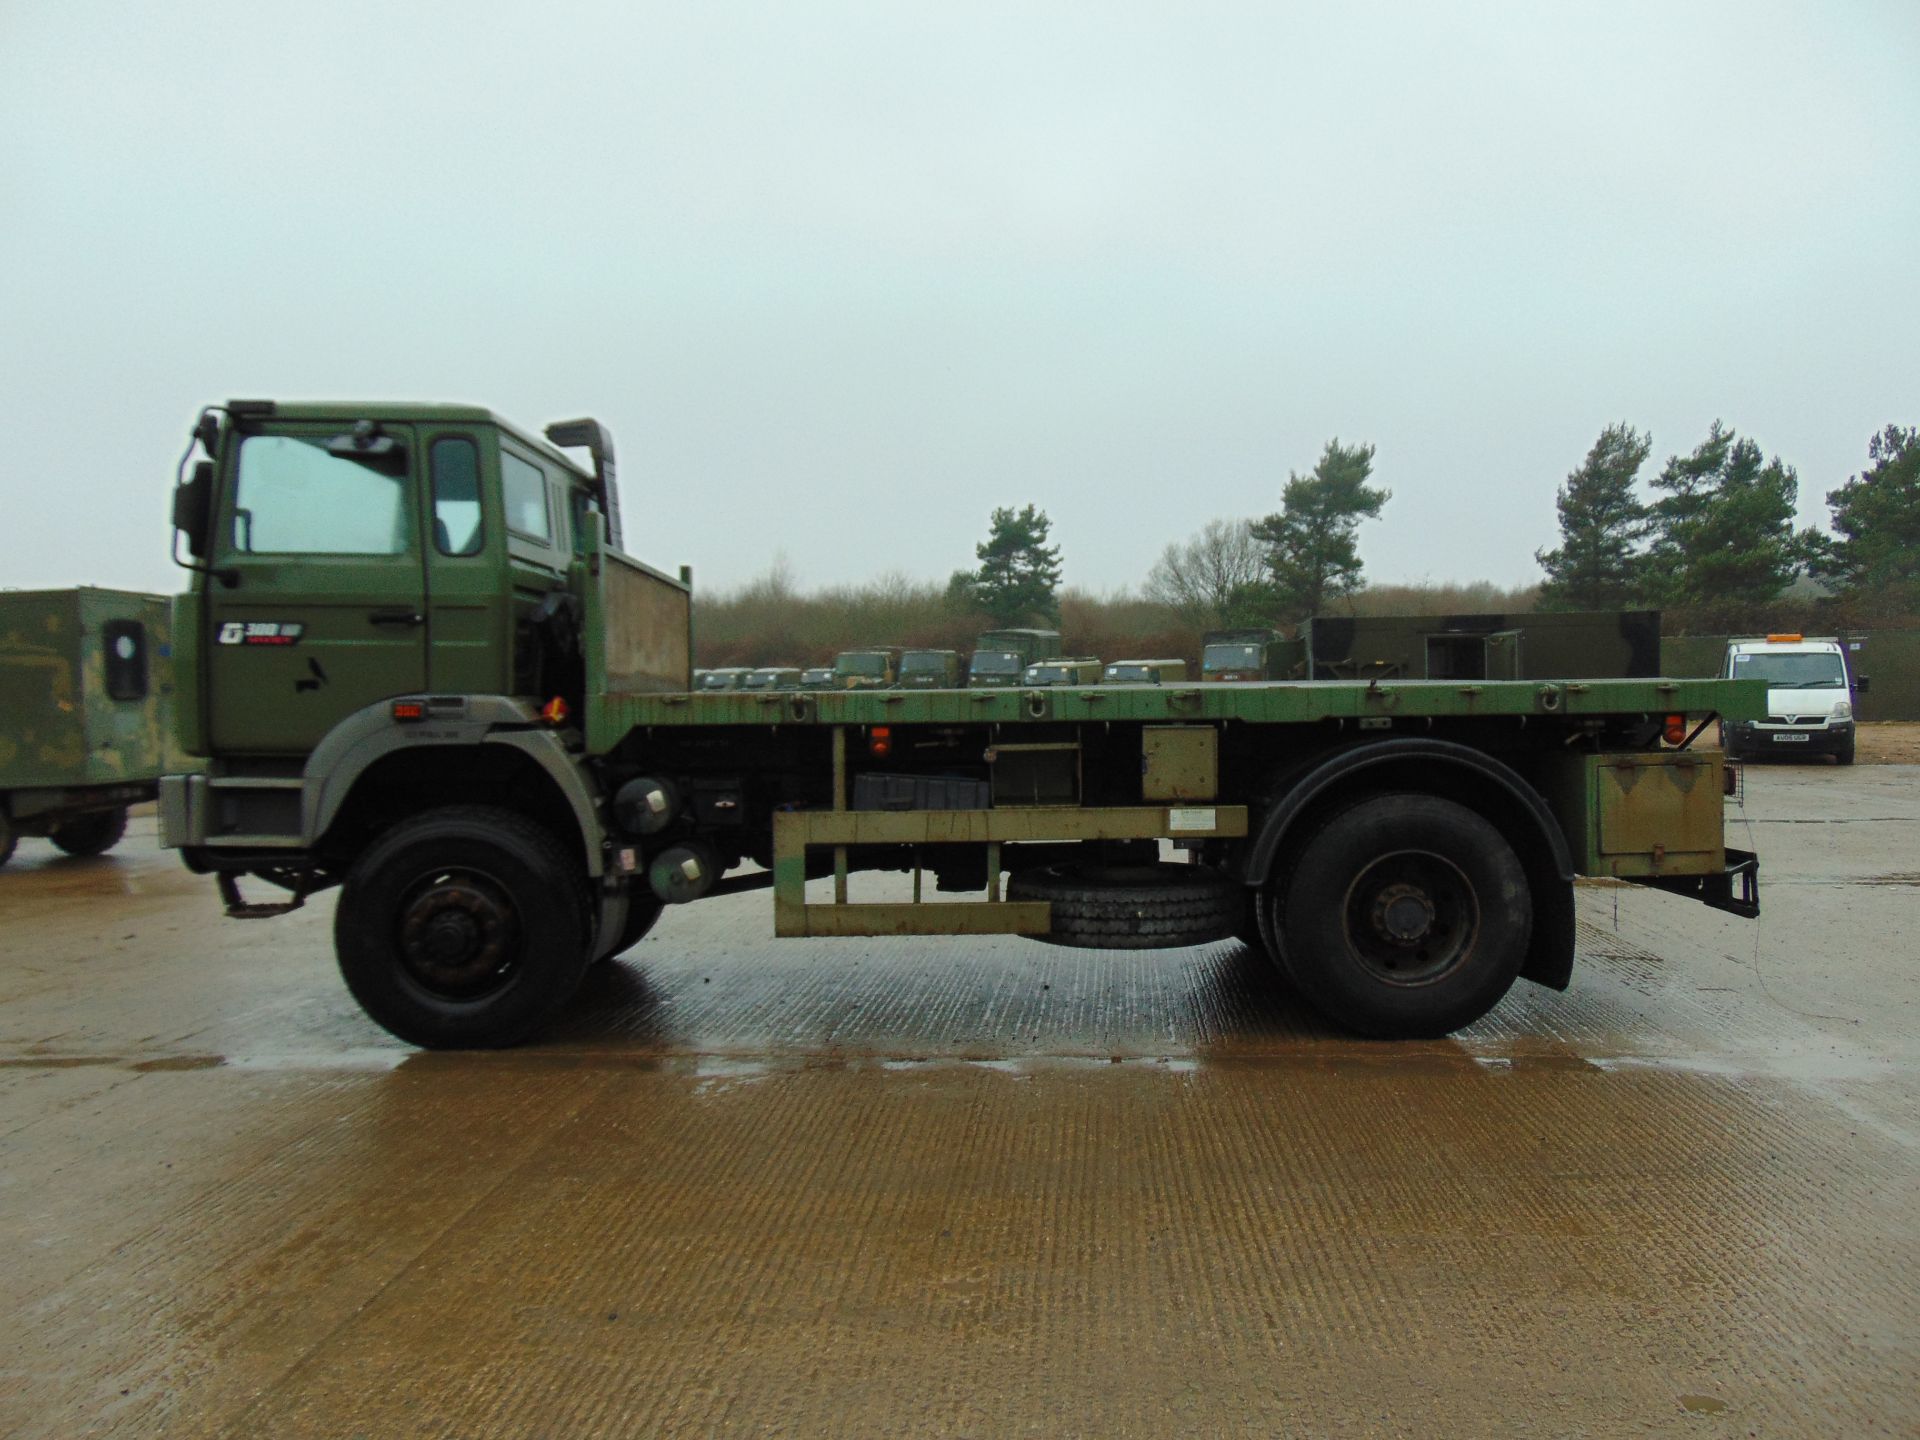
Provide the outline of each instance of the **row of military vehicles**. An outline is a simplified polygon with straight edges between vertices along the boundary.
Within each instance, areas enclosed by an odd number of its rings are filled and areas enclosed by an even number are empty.
[[[1064,654],[1062,638],[1057,630],[1005,629],[981,633],[970,656],[951,649],[872,647],[839,652],[833,665],[808,668],[789,666],[727,667],[695,671],[696,691],[821,691],[886,689],[1031,688],[1097,685],[1164,685],[1184,683],[1189,677],[1187,660],[1176,658],[1139,658],[1103,662],[1099,657]],[[1244,682],[1295,677],[1298,646],[1271,630],[1212,631],[1205,636],[1200,679],[1210,682]]]

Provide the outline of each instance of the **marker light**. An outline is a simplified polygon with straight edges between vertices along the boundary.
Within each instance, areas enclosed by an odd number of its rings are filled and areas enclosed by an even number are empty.
[[[1800,643],[1803,639],[1803,635],[1799,633],[1774,633],[1766,635],[1767,643]]]
[[[1672,714],[1665,717],[1664,736],[1667,743],[1677,746],[1684,742],[1688,734],[1687,717],[1683,714]]]
[[[563,698],[557,696],[552,698],[539,714],[548,724],[556,726],[563,724],[569,716],[569,710]]]
[[[887,758],[891,752],[891,729],[886,726],[874,726],[869,733],[869,751],[874,758]]]
[[[396,722],[417,722],[426,719],[425,703],[417,700],[398,700],[391,705],[391,716]]]

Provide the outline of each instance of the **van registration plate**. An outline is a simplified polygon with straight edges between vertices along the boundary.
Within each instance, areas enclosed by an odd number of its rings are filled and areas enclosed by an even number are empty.
[[[1810,736],[1805,734],[1790,734],[1781,733],[1773,735],[1774,743],[1805,743],[1810,740]]]

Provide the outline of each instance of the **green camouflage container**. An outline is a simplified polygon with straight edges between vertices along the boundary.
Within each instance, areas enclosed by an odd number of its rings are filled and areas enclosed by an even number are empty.
[[[90,844],[111,828],[114,840],[123,807],[154,796],[159,775],[190,768],[174,737],[171,603],[163,597],[90,587],[69,590],[0,592],[0,856],[10,852],[16,835],[49,835],[75,853],[96,853],[107,846]]]

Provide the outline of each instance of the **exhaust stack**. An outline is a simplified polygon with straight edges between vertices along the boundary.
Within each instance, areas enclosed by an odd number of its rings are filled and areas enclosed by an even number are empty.
[[[616,480],[614,447],[611,435],[604,425],[590,417],[548,424],[545,435],[554,445],[564,448],[585,447],[593,458],[596,494],[607,522],[609,542],[616,549],[623,549],[621,519]]]

